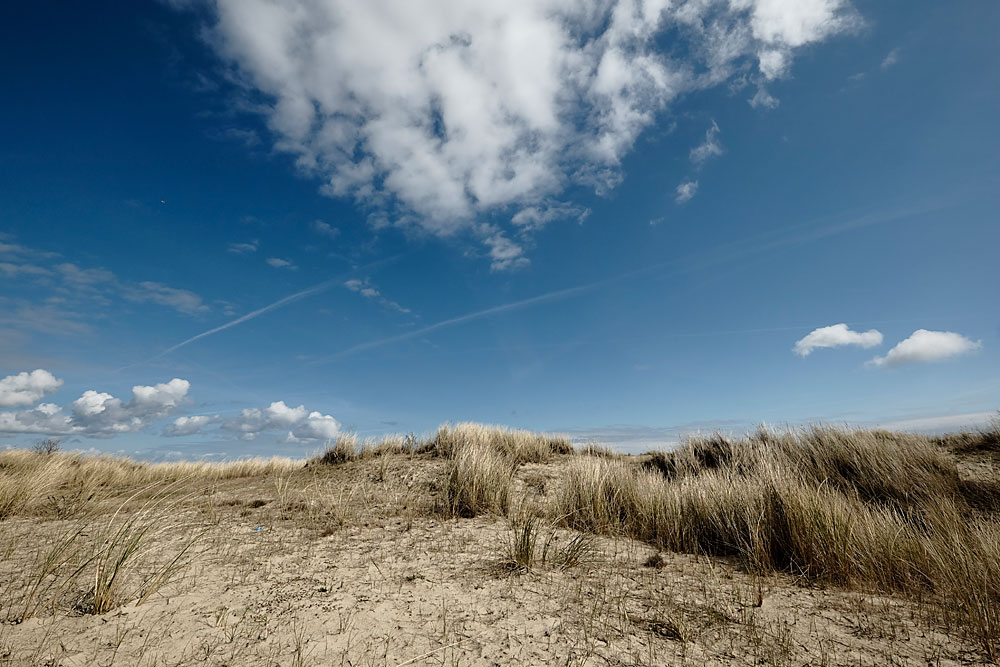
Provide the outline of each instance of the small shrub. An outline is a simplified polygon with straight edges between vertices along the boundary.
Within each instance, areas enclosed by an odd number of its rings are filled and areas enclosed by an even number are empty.
[[[32,448],[35,453],[42,455],[52,455],[60,450],[60,441],[57,439],[48,438],[50,439],[45,439],[38,442]]]
[[[654,552],[642,563],[643,567],[657,569],[664,568],[665,562],[660,552]]]

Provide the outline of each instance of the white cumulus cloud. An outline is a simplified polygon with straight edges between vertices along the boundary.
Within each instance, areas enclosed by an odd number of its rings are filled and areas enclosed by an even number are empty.
[[[868,364],[879,367],[894,367],[913,363],[934,362],[975,351],[982,347],[981,341],[973,341],[957,333],[919,329],[891,349],[885,356],[872,359]]]
[[[242,410],[238,417],[223,422],[222,429],[236,435],[245,440],[255,440],[260,434],[270,432],[278,433],[285,432],[287,441],[305,441],[324,440],[336,438],[340,433],[340,423],[330,415],[325,415],[317,411],[307,411],[303,405],[289,407],[282,401],[277,401],[262,409],[254,408]]]
[[[0,382],[0,406],[6,407],[31,405],[41,400],[46,394],[54,392],[63,385],[63,380],[57,378],[50,372],[44,369],[37,369],[30,372],[23,372],[5,377]]]
[[[202,3],[212,23],[205,32],[210,44],[233,71],[230,77],[256,96],[277,150],[294,156],[298,167],[322,180],[328,195],[353,197],[371,210],[373,221],[416,224],[433,233],[447,235],[463,229],[480,230],[475,221],[480,214],[534,212],[520,218],[535,225],[578,212],[559,199],[571,185],[585,185],[603,195],[620,181],[620,164],[641,134],[678,95],[725,83],[732,75],[756,67],[761,82],[787,75],[796,51],[851,28],[857,21],[848,0],[511,0],[504,2],[470,2],[466,0],[353,1],[349,0],[206,0]],[[522,265],[524,257],[495,258],[514,251],[499,229],[482,235],[496,268]],[[672,47],[664,51],[662,35],[671,33]]]
[[[64,414],[59,406],[51,403],[42,403],[29,410],[11,411],[0,412],[0,433],[10,434],[29,433],[52,435],[66,435],[74,432],[70,417]]]
[[[863,332],[857,332],[850,329],[847,324],[841,323],[825,327],[817,328],[795,343],[793,350],[797,355],[804,357],[809,355],[816,348],[830,348],[851,345],[858,345],[867,349],[881,344],[883,336],[879,331],[874,329]]]
[[[221,418],[217,415],[198,415],[194,416],[185,416],[179,417],[165,427],[164,431],[164,435],[172,437],[191,435],[198,432],[204,427],[210,424],[218,423]]]
[[[248,254],[256,252],[259,247],[259,242],[256,240],[252,240],[248,242],[238,242],[230,243],[227,249],[229,253],[240,254]]]
[[[45,402],[32,409],[12,412],[0,412],[0,433],[42,433],[52,435],[72,435],[77,434],[101,437],[108,437],[121,433],[137,432],[149,426],[153,421],[170,415],[185,403],[190,384],[187,380],[175,378],[168,382],[151,386],[137,385],[132,388],[133,396],[128,403],[108,393],[89,389],[70,404],[68,413],[60,406]]]
[[[308,410],[302,405],[294,407],[288,405],[283,401],[276,401],[263,408],[248,408],[241,411],[238,416],[229,419],[216,415],[181,416],[165,427],[163,434],[167,436],[186,436],[205,431],[206,427],[218,425],[214,433],[226,437],[236,437],[243,440],[255,440],[263,434],[281,435],[284,442],[309,442],[336,439],[340,434],[341,423],[330,415]]]

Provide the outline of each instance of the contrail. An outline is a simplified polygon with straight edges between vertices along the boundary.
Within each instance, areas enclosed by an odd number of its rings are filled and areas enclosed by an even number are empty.
[[[315,360],[313,364],[327,363],[362,351],[414,338],[430,332],[541,303],[561,299],[589,291],[645,273],[654,271],[676,262],[670,261],[655,264],[612,277],[573,287],[557,290],[517,301],[492,307],[435,323],[416,330],[394,336],[361,343],[346,349],[331,356]]]
[[[915,215],[945,208],[950,201],[946,199],[925,201],[917,204],[858,216],[811,229],[807,223],[770,231],[741,241],[724,245],[712,252],[660,262],[615,276],[574,287],[562,289],[441,321],[410,332],[357,344],[328,357],[315,360],[312,364],[328,363],[367,350],[410,339],[441,329],[541,303],[569,297],[647,273],[657,271],[676,264],[678,273],[689,272],[709,264],[722,263],[791,245],[799,245],[866,227],[894,222]],[[781,329],[804,329],[808,326]]]
[[[441,329],[546,302],[566,298],[674,265],[678,265],[678,272],[688,272],[707,265],[726,262],[790,245],[798,245],[866,227],[894,222],[916,214],[939,210],[952,203],[951,198],[928,200],[912,205],[849,218],[848,220],[810,229],[808,223],[771,231],[737,242],[720,246],[716,251],[657,263],[621,274],[582,285],[558,290],[445,320],[406,333],[358,344],[326,358],[315,360],[313,364],[328,363],[359,352],[410,339]],[[230,328],[297,300],[325,290],[337,284],[348,274],[326,281],[286,297],[222,325],[196,335],[161,352],[142,363],[149,363],[200,339]],[[398,255],[358,268],[355,272],[398,259]],[[133,364],[119,370],[137,365]]]
[[[239,317],[229,322],[196,335],[162,351],[147,360],[126,366],[117,370],[122,370],[157,360],[193,342],[238,325],[290,303],[306,297],[326,290],[340,283],[349,275],[367,270],[380,265],[394,261],[402,257],[406,253],[369,263],[358,268],[353,271],[317,284],[313,286],[282,298],[270,304]]]
[[[282,306],[300,299],[325,290],[339,283],[341,279],[331,279],[301,291],[282,298],[275,302],[246,314],[222,325],[198,334],[160,352],[142,363],[147,363],[161,358],[193,342],[238,325]]]
[[[335,360],[369,349],[417,337],[430,332],[464,323],[470,321],[544,302],[566,297],[595,288],[600,285],[618,278],[613,278],[585,285],[554,291],[519,301],[501,305],[449,319],[416,330],[390,337],[358,344],[329,357],[315,360],[313,364],[320,364]]]

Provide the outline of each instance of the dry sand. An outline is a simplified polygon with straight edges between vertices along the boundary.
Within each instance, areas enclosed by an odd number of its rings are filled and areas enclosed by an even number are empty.
[[[787,574],[756,578],[726,560],[665,553],[656,567],[648,562],[655,551],[630,539],[595,538],[585,561],[564,571],[547,564],[518,573],[500,566],[509,528],[503,518],[452,519],[434,510],[444,463],[435,458],[394,456],[305,470],[285,478],[236,479],[189,488],[165,522],[148,560],[161,562],[196,535],[194,545],[177,576],[140,605],[130,601],[102,615],[86,614],[85,579],[54,594],[34,618],[0,625],[0,665],[457,665],[926,665],[979,664],[979,654],[948,628],[937,625],[924,603],[831,588],[807,587]],[[10,602],[24,594],[26,575],[55,540],[83,522],[85,540],[97,534],[121,501],[96,498],[88,518],[17,517],[0,522],[0,539],[12,546],[0,572],[0,589]],[[551,464],[524,465],[517,475],[525,494],[550,495],[558,483],[561,458]],[[574,534],[559,529],[556,543],[565,544]]]

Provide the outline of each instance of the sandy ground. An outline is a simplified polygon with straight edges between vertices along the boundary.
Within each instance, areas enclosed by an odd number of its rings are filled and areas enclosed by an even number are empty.
[[[509,534],[507,521],[495,518],[453,519],[432,511],[442,463],[435,460],[394,457],[299,473],[287,479],[232,480],[189,491],[167,516],[144,558],[161,563],[185,544],[193,544],[176,576],[140,605],[129,601],[102,615],[86,614],[86,575],[58,590],[49,589],[36,615],[21,622],[0,625],[0,665],[391,665],[904,665],[982,664],[977,652],[948,628],[937,625],[926,604],[830,588],[805,587],[789,576],[756,577],[723,560],[665,553],[654,567],[649,546],[626,539],[594,538],[584,561],[564,570],[548,564],[517,573],[500,566]],[[0,588],[10,609],[24,596],[28,573],[58,537],[83,524],[85,539],[97,534],[120,501],[94,502],[94,514],[69,520],[30,516],[0,522],[0,539],[9,544],[0,572]],[[551,493],[560,464],[526,466],[518,473],[527,493]],[[555,544],[566,544],[574,534],[558,529]]]

